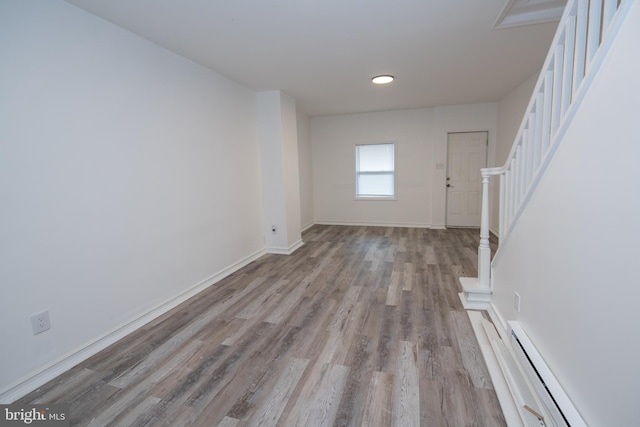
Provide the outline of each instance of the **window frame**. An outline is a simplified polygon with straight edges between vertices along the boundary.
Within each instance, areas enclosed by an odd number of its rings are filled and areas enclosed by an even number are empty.
[[[397,201],[397,143],[394,141],[381,141],[379,142],[370,142],[356,143],[353,150],[354,156],[354,160],[352,164],[354,165],[354,190],[353,192],[355,201]],[[359,170],[359,164],[358,147],[363,146],[373,146],[376,145],[391,145],[393,148],[393,171],[383,171],[361,172]],[[393,195],[389,196],[385,195],[375,196],[358,194],[358,179],[360,175],[376,175],[389,174],[390,172],[393,180]]]

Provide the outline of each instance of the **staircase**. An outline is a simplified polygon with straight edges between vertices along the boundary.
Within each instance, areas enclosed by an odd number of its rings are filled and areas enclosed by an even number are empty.
[[[571,121],[610,47],[627,12],[634,0],[570,0],[566,7],[522,122],[506,163],[501,167],[481,169],[483,187],[480,238],[478,253],[478,278],[461,277],[459,281],[463,290],[459,295],[464,308],[472,310],[489,310],[492,292],[491,251],[489,244],[489,214],[490,196],[489,185],[491,177],[499,177],[499,232],[501,244],[507,241],[558,147]],[[497,249],[494,262],[500,258],[500,248]]]
[[[537,294],[539,306],[538,317],[523,316],[524,322],[505,321],[495,308],[493,298],[501,301],[504,309],[505,265],[512,264],[511,270],[519,270],[522,266],[517,257],[530,255],[528,250],[511,253],[503,250],[525,240],[521,238],[524,221],[517,227],[534,196],[531,211],[540,206],[540,195],[558,180],[549,166],[569,132],[576,112],[587,111],[590,104],[583,102],[633,5],[635,0],[569,0],[506,163],[502,167],[481,169],[483,195],[477,278],[459,278],[463,291],[459,295],[472,323],[506,419],[509,426],[587,426],[586,420],[603,419],[602,410],[617,405],[607,415],[626,421],[635,417],[636,405],[618,394],[610,398],[610,387],[596,393],[603,404],[595,411],[593,393],[575,392],[577,384],[584,384],[581,380],[602,365],[612,375],[632,369],[635,363],[618,363],[614,370],[607,360],[590,361],[571,359],[590,368],[568,369],[574,361],[558,360],[567,354],[575,357],[603,346],[603,337],[614,335],[606,329],[595,334],[588,334],[581,330],[583,321],[591,316],[592,311],[569,322],[581,338],[566,337],[567,345],[551,346],[561,333],[552,333],[552,337],[537,335],[536,343],[526,335],[525,329],[548,333],[552,328],[564,332],[564,325],[540,322],[540,312],[546,317],[547,303]],[[491,203],[489,184],[493,177],[499,178],[499,247],[493,259],[489,245],[489,207]],[[565,386],[573,386],[574,397],[583,404],[577,408],[538,350],[537,345],[544,349],[544,353],[562,375]],[[564,290],[563,301],[577,306],[584,301],[584,296]],[[612,307],[606,320],[615,326],[630,323],[612,320],[625,316],[610,315],[617,310]],[[628,394],[635,381],[631,370],[629,381],[617,386]],[[570,247],[577,252],[591,251],[598,246],[589,243],[583,247]],[[617,327],[629,336],[637,335],[637,327]],[[551,277],[542,274],[531,286],[538,287]],[[499,295],[494,297],[494,267],[497,272]],[[592,380],[601,384],[609,374],[605,372]],[[482,314],[474,310],[486,310],[493,322],[488,322]],[[542,179],[547,171],[557,179]],[[528,235],[527,245],[539,235]],[[597,289],[588,295],[601,298]],[[594,280],[588,280],[584,285],[593,287]],[[583,233],[589,240],[590,234],[587,228]],[[554,255],[562,257],[563,253],[553,250]],[[584,417],[584,412],[591,412],[591,418]],[[542,190],[535,194],[542,180]],[[617,277],[612,274],[608,280],[614,281]],[[530,211],[523,218],[531,218]],[[626,425],[619,422],[608,425]],[[515,245],[521,249],[525,244]],[[628,55],[638,55],[632,51]]]

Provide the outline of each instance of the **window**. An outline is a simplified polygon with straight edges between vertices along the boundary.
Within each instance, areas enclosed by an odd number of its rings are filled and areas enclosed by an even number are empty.
[[[370,144],[356,145],[356,199],[364,198],[395,199],[395,143],[381,143],[379,144]]]

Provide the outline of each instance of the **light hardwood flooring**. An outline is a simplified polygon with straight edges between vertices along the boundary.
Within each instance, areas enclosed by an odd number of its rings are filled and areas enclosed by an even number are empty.
[[[458,297],[458,276],[476,276],[478,230],[454,229],[443,230],[315,225],[302,235],[306,244],[291,256],[266,255],[216,284],[20,400],[19,403],[68,403],[72,425],[164,426],[504,426],[504,419],[469,321]]]

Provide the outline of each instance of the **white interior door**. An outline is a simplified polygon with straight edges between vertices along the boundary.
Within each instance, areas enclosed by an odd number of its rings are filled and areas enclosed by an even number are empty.
[[[448,133],[447,202],[446,223],[447,227],[480,227],[481,215],[482,184],[481,180],[480,169],[486,167],[487,157],[488,132],[470,132],[466,133]]]

